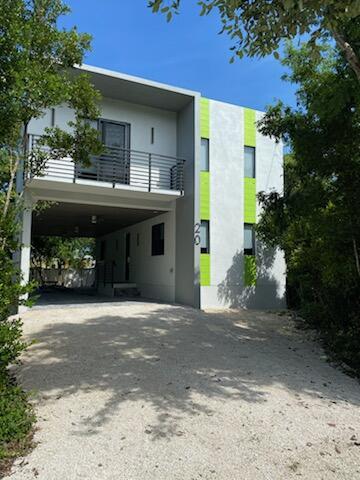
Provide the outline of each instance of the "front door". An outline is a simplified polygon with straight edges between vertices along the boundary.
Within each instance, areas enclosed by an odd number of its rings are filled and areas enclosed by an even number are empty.
[[[129,152],[130,144],[130,126],[129,124],[103,120],[101,121],[102,141],[106,148],[101,164],[102,166],[103,176],[105,180],[109,177],[113,183],[130,184],[130,157]]]
[[[127,283],[130,279],[130,242],[131,238],[130,233],[126,233],[126,237],[125,256],[125,280]]]

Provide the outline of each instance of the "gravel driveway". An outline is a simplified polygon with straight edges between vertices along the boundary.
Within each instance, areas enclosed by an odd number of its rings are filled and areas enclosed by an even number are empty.
[[[17,461],[11,479],[16,480],[38,479],[51,480],[93,479],[136,480],[195,480],[320,479],[360,479],[360,384],[327,364],[322,351],[305,333],[295,329],[287,318],[259,312],[200,312],[189,308],[151,303],[124,302],[119,304],[61,306],[30,311],[24,315],[26,336],[38,340],[25,356],[19,375],[26,388],[35,390],[38,416],[37,446],[27,458]]]

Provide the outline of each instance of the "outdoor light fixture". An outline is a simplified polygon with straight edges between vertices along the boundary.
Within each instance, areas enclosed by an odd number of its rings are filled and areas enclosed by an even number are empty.
[[[97,217],[96,215],[92,215],[91,218],[91,223],[93,224],[97,224]]]

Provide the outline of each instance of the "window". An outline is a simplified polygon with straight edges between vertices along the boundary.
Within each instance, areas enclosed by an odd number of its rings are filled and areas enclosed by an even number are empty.
[[[200,170],[203,171],[209,171],[209,140],[205,138],[201,138],[201,147],[200,166]]]
[[[163,255],[164,255],[164,223],[160,223],[162,224],[153,225],[152,228],[152,256]]]
[[[104,239],[102,242],[101,240],[100,247],[100,261],[106,260],[105,259],[106,246],[106,242]]]
[[[255,147],[251,147],[245,146],[244,149],[244,176],[247,177],[251,178],[255,178]]]
[[[201,245],[201,253],[205,253],[206,254],[210,253],[210,248],[209,227],[209,221],[205,220],[202,220],[201,223],[200,231]]]
[[[249,255],[251,256],[255,255],[255,235],[254,226],[250,224],[245,224],[244,227],[244,255]]]
[[[54,127],[55,125],[55,108],[51,108],[51,126]]]

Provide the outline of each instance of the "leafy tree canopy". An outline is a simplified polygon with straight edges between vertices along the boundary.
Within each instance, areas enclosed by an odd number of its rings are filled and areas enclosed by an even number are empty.
[[[258,235],[269,244],[279,246],[285,251],[288,273],[288,287],[290,306],[301,309],[303,315],[323,332],[328,343],[343,359],[360,370],[359,340],[360,336],[360,195],[360,91],[358,83],[342,56],[331,47],[321,47],[321,61],[315,60],[309,53],[310,46],[306,44],[298,49],[288,46],[283,64],[291,70],[285,79],[298,85],[296,108],[287,107],[280,102],[268,110],[259,127],[263,134],[286,140],[292,152],[285,160],[285,194],[272,193],[258,196],[265,210],[258,226]],[[354,44],[359,41],[360,28],[354,24],[349,26]]]
[[[69,238],[42,236],[34,237],[32,244],[32,259],[34,266],[41,268],[45,266],[50,267],[55,265],[59,268],[68,268],[70,267],[78,269],[86,267],[90,257],[94,257],[95,253],[95,240],[90,238]]]
[[[311,49],[308,53],[312,55],[318,55],[318,48],[317,41],[332,36],[346,56],[347,60],[360,80],[360,69],[359,44],[354,44],[349,41],[346,29],[347,21],[360,16],[360,0],[258,0],[254,1],[244,0],[201,0],[196,2],[200,7],[200,15],[207,15],[215,9],[219,14],[222,25],[221,33],[227,33],[235,44],[230,48],[234,52],[233,61],[236,56],[240,58],[244,55],[253,56],[263,56],[273,53],[278,58],[278,50],[282,40],[293,39],[299,35],[307,34],[310,38],[309,43]],[[160,12],[166,15],[169,22],[174,14],[179,13],[182,2],[178,0],[151,0],[147,3],[154,12]]]
[[[13,455],[30,430],[32,421],[26,399],[20,388],[15,387],[9,377],[8,366],[15,362],[26,345],[22,340],[21,320],[10,317],[18,304],[26,302],[24,295],[31,290],[31,285],[25,286],[20,272],[12,258],[21,246],[20,233],[21,219],[24,208],[22,189],[23,170],[27,171],[30,167],[40,175],[45,162],[51,157],[71,156],[75,162],[88,163],[91,154],[99,153],[102,147],[96,130],[91,128],[89,120],[98,118],[97,102],[100,97],[84,75],[75,74],[73,67],[82,63],[84,55],[90,48],[90,35],[79,33],[75,27],[69,30],[58,28],[58,18],[70,12],[62,0],[0,0],[0,266],[0,395],[2,399],[1,411],[5,413],[0,431],[0,460]],[[28,126],[31,120],[41,117],[47,109],[61,104],[69,106],[76,113],[66,132],[56,128],[48,128],[39,146],[29,154],[27,148]]]

